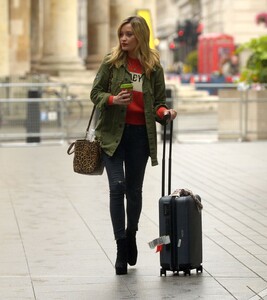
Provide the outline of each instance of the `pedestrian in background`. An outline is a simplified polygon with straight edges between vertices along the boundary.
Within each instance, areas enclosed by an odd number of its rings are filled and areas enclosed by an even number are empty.
[[[117,245],[117,256],[115,267],[117,275],[127,274],[127,263],[132,266],[136,264],[138,252],[136,242],[136,233],[138,229],[138,224],[142,208],[142,189],[146,166],[149,156],[153,166],[158,164],[157,159],[157,146],[156,121],[163,123],[166,115],[171,119],[176,118],[176,111],[167,107],[166,102],[164,73],[159,58],[158,51],[149,48],[150,31],[145,19],[139,16],[132,16],[122,21],[118,29],[118,44],[104,59],[95,78],[91,92],[91,99],[100,111],[98,122],[95,130],[97,139],[100,140],[103,154],[103,159],[109,181],[110,199],[110,211],[114,234]],[[121,89],[121,83],[133,83],[133,91]]]

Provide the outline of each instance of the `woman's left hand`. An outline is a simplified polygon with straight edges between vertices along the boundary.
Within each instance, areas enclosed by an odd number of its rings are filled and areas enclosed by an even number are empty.
[[[166,111],[165,109],[164,116],[169,116],[170,120],[174,120],[176,118],[177,114],[176,110],[172,109],[167,109]]]

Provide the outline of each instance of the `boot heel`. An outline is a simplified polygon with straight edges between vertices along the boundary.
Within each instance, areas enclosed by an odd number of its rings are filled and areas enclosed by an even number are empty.
[[[134,266],[136,264],[137,260],[138,253],[136,241],[136,231],[132,231],[128,230],[126,231],[127,237],[127,259],[128,263],[130,266]]]
[[[127,274],[127,243],[126,239],[120,239],[116,241],[117,243],[117,257],[115,265],[116,275],[123,275]]]

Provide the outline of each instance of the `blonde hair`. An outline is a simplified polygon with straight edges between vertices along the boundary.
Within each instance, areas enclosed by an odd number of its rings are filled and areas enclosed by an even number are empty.
[[[118,28],[117,33],[118,39],[120,39],[121,28],[127,24],[131,24],[134,35],[137,41],[137,45],[136,49],[137,57],[144,69],[145,74],[149,78],[152,71],[155,66],[160,66],[160,62],[159,55],[158,51],[150,48],[149,45],[150,31],[145,19],[139,16],[132,16],[122,21],[122,22]],[[120,41],[117,46],[113,48],[110,54],[107,62],[110,63],[118,68],[122,65],[127,63],[126,58],[127,60],[127,53],[121,49]]]

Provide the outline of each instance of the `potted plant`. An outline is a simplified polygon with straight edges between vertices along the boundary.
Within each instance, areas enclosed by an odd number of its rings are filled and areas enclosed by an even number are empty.
[[[250,55],[245,66],[241,71],[240,76],[240,89],[236,90],[221,90],[219,96],[223,101],[219,102],[218,111],[219,109],[219,138],[238,138],[242,140],[250,140],[267,139],[267,100],[267,91],[265,87],[267,83],[267,36],[260,36],[262,37],[252,39],[248,42],[241,45],[237,48],[236,53],[239,54],[247,50],[251,51]],[[226,103],[225,99],[240,99],[240,100]]]
[[[239,54],[246,50],[250,50],[251,54],[247,62],[245,67],[242,71],[240,75],[240,81],[250,84],[255,83],[262,83],[267,84],[267,34],[266,36],[262,36],[258,38],[254,38],[238,47],[236,51],[238,55]]]

